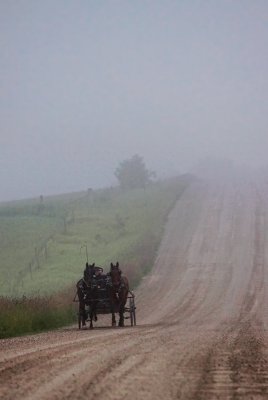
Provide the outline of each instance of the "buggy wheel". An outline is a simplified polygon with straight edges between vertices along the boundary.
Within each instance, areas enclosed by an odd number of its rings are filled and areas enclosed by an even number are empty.
[[[130,308],[129,306],[130,314],[130,318],[131,326],[135,326],[136,324],[136,319],[135,306],[134,299],[132,298],[130,298]]]
[[[134,303],[133,314],[133,318],[134,326],[136,326],[136,316],[135,305]]]
[[[133,326],[134,322],[133,313],[131,308],[130,311],[130,318],[131,326]]]

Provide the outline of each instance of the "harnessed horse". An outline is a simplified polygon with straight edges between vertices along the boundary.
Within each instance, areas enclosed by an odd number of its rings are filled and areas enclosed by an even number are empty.
[[[111,278],[111,285],[109,289],[110,298],[112,315],[112,326],[116,325],[115,311],[115,307],[118,306],[119,318],[119,326],[122,327],[124,326],[124,313],[125,305],[127,301],[129,289],[129,283],[127,277],[123,276],[119,267],[118,261],[115,265],[112,262],[110,265],[110,270],[109,274]]]
[[[93,319],[97,322],[96,306],[98,301],[96,300],[98,295],[97,290],[97,286],[93,279],[95,268],[95,262],[91,266],[86,262],[86,267],[84,271],[84,277],[78,281],[76,285],[77,289],[77,293],[79,301],[79,312],[82,318],[82,326],[86,326],[87,313],[85,307],[86,306],[90,307],[89,308],[90,329],[94,328],[93,327]]]

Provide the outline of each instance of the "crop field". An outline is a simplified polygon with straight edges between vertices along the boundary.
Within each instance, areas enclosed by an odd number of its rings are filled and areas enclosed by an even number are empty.
[[[1,254],[0,267],[0,295],[11,297],[49,295],[71,286],[80,278],[85,264],[87,248],[89,262],[94,262],[98,265],[108,268],[110,262],[118,260],[122,268],[129,276],[132,287],[137,285],[143,275],[150,270],[155,255],[162,235],[165,222],[168,213],[189,182],[189,177],[181,177],[176,179],[155,183],[143,189],[122,191],[118,188],[113,188],[72,194],[4,204],[0,205],[0,250]]]

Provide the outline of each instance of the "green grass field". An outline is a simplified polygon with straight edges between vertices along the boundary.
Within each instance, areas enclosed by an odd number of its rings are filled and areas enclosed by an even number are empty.
[[[124,272],[128,274],[132,287],[137,285],[142,276],[151,268],[155,254],[161,238],[166,217],[169,211],[189,183],[189,178],[183,177],[152,184],[144,189],[125,191],[115,188],[47,198],[26,201],[0,205],[0,249],[1,253],[0,268],[0,295],[15,297],[21,296],[46,295],[60,291],[74,284],[81,277],[86,259],[85,247],[81,248],[86,243],[89,260],[107,269],[111,261],[119,261]]]

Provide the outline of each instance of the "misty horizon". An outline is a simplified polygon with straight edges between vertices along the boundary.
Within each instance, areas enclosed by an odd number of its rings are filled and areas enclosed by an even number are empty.
[[[234,2],[228,0],[220,2],[159,1],[109,2],[48,0],[50,1],[5,2],[0,4],[1,61],[0,134],[0,178],[1,184],[0,201],[44,196],[110,186],[116,184],[114,172],[120,162],[136,154],[142,155],[148,169],[155,171],[160,178],[190,171],[200,160],[211,157],[230,160],[236,164],[247,165],[252,168],[266,167],[268,104],[267,76],[268,64],[267,44],[268,38],[268,4],[263,0]]]

